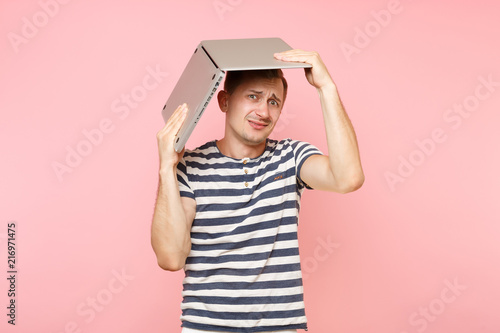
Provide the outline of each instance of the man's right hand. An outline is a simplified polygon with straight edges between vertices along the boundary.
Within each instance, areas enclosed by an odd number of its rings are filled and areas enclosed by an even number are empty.
[[[171,170],[177,166],[183,155],[184,149],[179,153],[175,151],[174,146],[175,135],[176,136],[185,120],[188,109],[186,104],[184,103],[177,108],[164,126],[157,134],[158,145],[160,161],[160,171],[165,170]]]
[[[151,244],[156,255],[159,266],[165,270],[176,271],[183,268],[191,248],[190,230],[196,211],[196,203],[194,199],[180,196],[177,178],[177,165],[183,156],[184,149],[178,154],[174,148],[175,137],[185,120],[188,108],[185,103],[176,109],[165,125],[157,134],[160,162],[159,185],[151,229]]]

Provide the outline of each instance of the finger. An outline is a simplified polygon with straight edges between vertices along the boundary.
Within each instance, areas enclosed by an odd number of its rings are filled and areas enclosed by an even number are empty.
[[[303,54],[303,55],[307,54],[311,53],[310,52],[299,49],[293,49],[289,50],[273,54],[276,56],[281,57],[293,56]]]
[[[174,141],[175,138],[178,134],[183,125],[186,118],[187,113],[185,112],[181,112],[179,116],[172,124],[172,125],[169,129],[167,135],[167,141]]]
[[[170,125],[166,126],[161,135],[166,139],[167,141],[174,138],[178,133],[184,122],[186,118],[186,113],[183,112],[179,114],[168,124]]]
[[[275,56],[276,59],[284,61],[301,62],[309,63],[311,64],[315,61],[314,56],[315,58],[315,53],[301,50],[289,50],[291,51],[287,51],[280,53],[276,53]]]
[[[177,135],[184,123],[187,115],[187,112],[182,112],[180,116],[173,125],[172,130],[172,132],[176,135]]]
[[[157,137],[159,146],[160,146],[161,150],[164,149],[167,151],[170,151],[169,146],[173,149],[174,145],[170,146],[170,141],[173,145],[175,138],[179,132],[184,122],[186,117],[186,113],[182,113],[179,119],[178,119],[174,122],[167,128],[163,131],[159,133],[158,133]]]
[[[168,132],[174,124],[176,124],[183,115],[187,113],[187,107],[186,103],[184,103],[177,108],[169,118],[164,126],[160,131],[161,132]]]
[[[177,108],[167,122],[168,123],[173,123],[177,121],[187,109],[187,107],[186,103],[185,103],[181,105],[177,107]]]
[[[187,113],[187,108],[185,104],[183,104],[180,108],[176,110],[175,114],[176,115],[172,117],[171,126],[174,128],[178,126],[179,122],[181,122],[182,123]]]

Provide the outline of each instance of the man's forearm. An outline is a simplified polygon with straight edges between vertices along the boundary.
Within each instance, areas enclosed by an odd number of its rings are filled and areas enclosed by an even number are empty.
[[[364,180],[364,175],[362,169],[356,135],[352,125],[340,99],[336,86],[333,84],[326,87],[318,89],[322,108],[326,133],[330,166],[331,171],[336,183],[341,184],[349,190],[354,190],[360,187]]]
[[[175,170],[160,170],[158,192],[154,213],[151,232],[151,241],[158,260],[158,264],[164,269],[174,271],[182,268],[189,253],[191,245],[190,236],[190,224],[187,219],[180,196]]]

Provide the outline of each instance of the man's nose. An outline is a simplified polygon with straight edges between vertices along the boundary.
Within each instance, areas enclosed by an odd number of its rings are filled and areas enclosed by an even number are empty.
[[[268,118],[269,116],[269,111],[268,107],[269,107],[267,102],[263,101],[257,105],[256,112],[257,115],[262,118]]]

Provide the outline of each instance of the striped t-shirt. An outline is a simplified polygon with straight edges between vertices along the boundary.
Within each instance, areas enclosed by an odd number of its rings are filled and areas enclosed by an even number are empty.
[[[194,150],[186,150],[178,166],[178,179],[180,195],[196,199],[196,212],[191,231],[192,249],[186,261],[182,295],[182,326],[195,329],[230,332],[260,332],[307,328],[303,297],[303,288],[298,246],[297,229],[301,194],[307,186],[300,178],[300,170],[304,162],[309,156],[322,153],[309,143],[287,139],[279,141],[267,139],[265,152],[257,158],[233,159],[222,154],[213,140]]]

